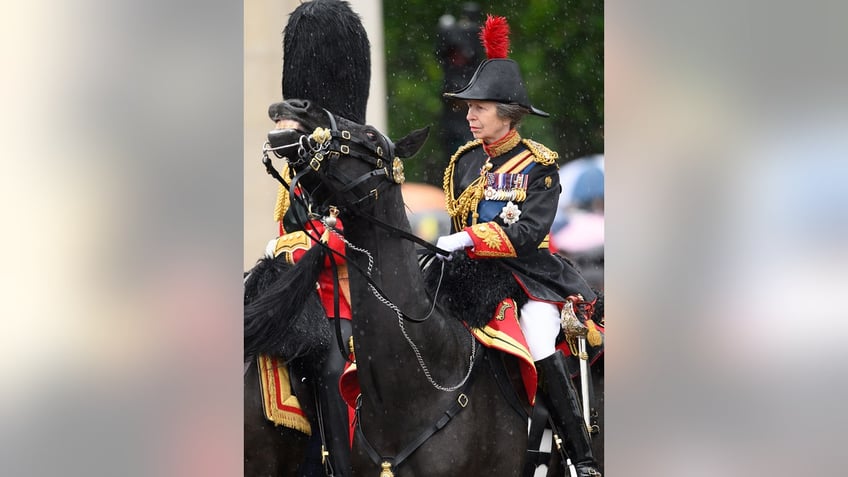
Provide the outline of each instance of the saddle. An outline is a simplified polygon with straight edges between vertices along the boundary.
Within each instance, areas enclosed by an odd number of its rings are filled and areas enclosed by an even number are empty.
[[[537,381],[535,367],[524,337],[518,323],[518,311],[528,300],[527,295],[514,278],[512,272],[495,261],[487,260],[472,260],[462,251],[452,253],[451,260],[444,261],[436,259],[434,255],[424,255],[419,261],[425,280],[425,284],[428,295],[453,316],[461,317],[480,343],[490,348],[494,348],[518,358],[526,394],[530,403],[534,403],[535,389]],[[604,352],[602,319],[598,318],[603,316],[603,296],[598,292],[599,300],[595,307],[594,326],[601,335],[601,345],[587,347],[589,366],[597,362]],[[567,358],[568,367],[573,379],[579,375],[579,358],[576,351],[570,349],[562,331],[557,339],[557,347]]]

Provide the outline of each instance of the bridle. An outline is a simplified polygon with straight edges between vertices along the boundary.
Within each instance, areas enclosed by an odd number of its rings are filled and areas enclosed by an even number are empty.
[[[366,134],[373,134],[381,140],[371,143],[361,139],[347,130],[339,130],[335,117],[329,111],[325,110],[330,123],[330,129],[318,127],[310,134],[301,134],[295,143],[282,143],[292,135],[292,130],[272,130],[263,148],[263,163],[268,173],[288,189],[290,199],[297,202],[314,217],[323,219],[326,227],[332,229],[335,224],[335,218],[341,211],[365,220],[387,231],[393,236],[411,241],[434,253],[448,256],[448,252],[407,231],[378,219],[365,210],[366,200],[377,201],[381,192],[391,187],[402,184],[405,180],[402,160],[395,156],[395,144],[378,130],[367,126]],[[316,173],[320,184],[328,189],[330,195],[322,204],[316,205],[312,199],[313,195],[301,188],[301,193],[296,193],[304,176]],[[370,170],[354,178],[347,177],[333,162],[348,157],[362,161],[372,166]],[[268,152],[273,152],[277,157],[285,159],[294,170],[300,169],[290,181],[285,180],[274,167]],[[370,272],[351,262],[365,278],[380,301],[391,303],[382,290],[373,280]],[[325,248],[335,269],[334,254],[340,254],[322,243],[319,237],[295,215],[299,228],[304,231],[317,243]],[[393,307],[403,320],[422,323],[432,314],[433,309],[425,316],[420,318],[412,317]],[[375,176],[386,178],[372,189],[361,189],[361,185]],[[387,156],[392,158],[390,171]],[[339,188],[333,184],[345,184]],[[348,197],[352,191],[353,199]]]
[[[302,177],[311,172],[316,172],[320,182],[329,190],[330,194],[323,204],[318,205],[318,210],[326,211],[331,203],[341,210],[356,213],[361,211],[364,202],[370,199],[377,200],[381,192],[394,185],[405,182],[403,162],[395,156],[395,145],[390,139],[377,130],[368,126],[365,133],[380,138],[374,143],[364,140],[348,131],[339,129],[335,117],[328,111],[324,110],[329,118],[330,129],[318,127],[309,135],[302,134],[296,144],[279,144],[279,137],[290,134],[291,130],[274,130],[269,133],[269,139],[263,148],[263,162],[270,174],[290,188],[290,194],[299,185]],[[363,161],[371,166],[371,170],[355,178],[348,177],[337,167],[333,167],[333,161],[343,159],[347,157]],[[286,159],[289,165],[298,170],[297,179],[288,184],[276,172],[268,157],[267,152],[274,152],[277,157]],[[387,179],[371,189],[361,190],[361,185],[372,178],[382,176]],[[293,158],[283,154],[282,150],[290,149],[297,145],[297,155]],[[340,187],[330,186],[333,182],[344,185]],[[355,198],[350,199],[346,198],[352,191]]]

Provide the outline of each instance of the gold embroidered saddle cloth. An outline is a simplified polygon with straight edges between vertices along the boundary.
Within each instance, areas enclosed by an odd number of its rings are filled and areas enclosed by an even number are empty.
[[[262,354],[257,359],[263,402],[263,406],[266,418],[277,425],[281,425],[311,435],[311,427],[298,401],[291,388],[288,367],[282,359]]]

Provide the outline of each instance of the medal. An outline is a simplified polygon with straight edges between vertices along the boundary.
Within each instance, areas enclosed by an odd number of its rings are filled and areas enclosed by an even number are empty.
[[[509,225],[513,224],[517,222],[520,216],[521,212],[518,207],[510,200],[503,208],[499,216],[503,220],[505,224]]]

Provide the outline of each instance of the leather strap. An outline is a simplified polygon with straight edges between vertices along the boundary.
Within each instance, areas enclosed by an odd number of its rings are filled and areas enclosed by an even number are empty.
[[[375,464],[380,465],[385,462],[389,463],[391,468],[396,468],[431,437],[443,428],[470,403],[466,393],[470,388],[477,373],[472,373],[461,390],[454,402],[433,425],[426,429],[408,444],[395,456],[381,456],[373,445],[367,440],[362,429],[359,415],[361,404],[357,404],[355,428],[356,438],[362,442],[366,452]],[[475,366],[485,353],[479,353],[475,359]]]
[[[321,444],[322,462],[327,477],[333,477],[335,474],[331,461],[324,453],[328,451],[328,449],[324,427],[323,422],[323,415],[317,388],[314,393],[315,397],[315,406]]]
[[[537,398],[530,417],[530,424],[527,447],[523,472],[523,477],[532,477],[535,473],[537,467],[548,463],[552,453],[541,451],[541,443],[549,416],[549,413],[543,402],[543,399]],[[552,446],[556,444],[552,442]]]

